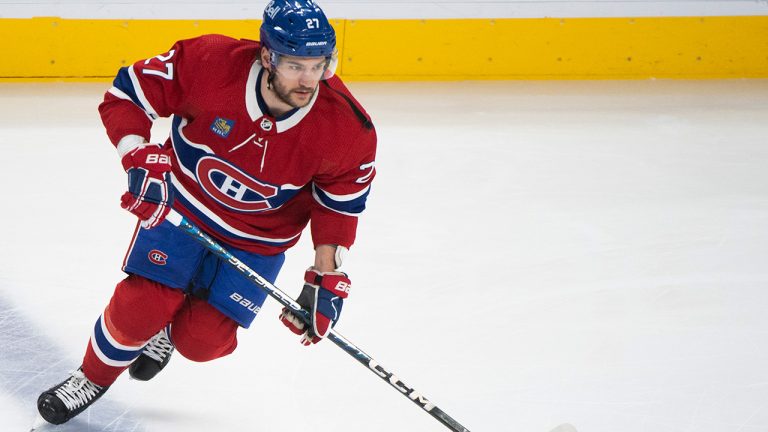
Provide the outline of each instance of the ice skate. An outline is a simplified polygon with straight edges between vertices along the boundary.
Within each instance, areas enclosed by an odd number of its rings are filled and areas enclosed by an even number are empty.
[[[83,373],[81,368],[71,374],[71,376],[59,384],[42,393],[39,397],[37,403],[39,413],[46,422],[53,424],[63,424],[83,411],[104,394],[109,387],[107,386],[99,386],[90,381]]]
[[[172,354],[175,349],[164,328],[152,338],[145,346],[141,354],[129,367],[129,375],[134,379],[142,381],[147,381],[151,379],[161,371],[167,364],[170,360]]]

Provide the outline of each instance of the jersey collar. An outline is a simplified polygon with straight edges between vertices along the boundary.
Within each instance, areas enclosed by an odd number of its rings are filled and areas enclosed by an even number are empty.
[[[266,115],[272,116],[268,112],[259,92],[260,81],[263,69],[258,61],[254,61],[250,70],[246,86],[245,102],[248,113],[252,121],[256,121],[260,118]],[[320,85],[307,106],[293,110],[276,120],[276,132],[279,133],[286,131],[295,126],[309,113],[317,99],[321,87]]]

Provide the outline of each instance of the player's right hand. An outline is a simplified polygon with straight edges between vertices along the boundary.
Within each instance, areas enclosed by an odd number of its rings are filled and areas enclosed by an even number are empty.
[[[142,220],[141,225],[145,228],[152,228],[159,225],[164,220],[171,208],[173,201],[173,195],[170,183],[171,157],[157,144],[146,144],[130,151],[123,156],[122,164],[128,176],[128,191],[121,198],[121,206],[135,215]]]

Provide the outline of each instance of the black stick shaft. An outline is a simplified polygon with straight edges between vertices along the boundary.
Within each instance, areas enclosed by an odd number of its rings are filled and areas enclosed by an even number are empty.
[[[300,305],[288,295],[258,274],[225,249],[217,242],[184,217],[173,210],[167,216],[168,221],[181,229],[221,259],[237,270],[284,306],[291,310],[309,324],[311,318],[308,312],[302,309]],[[329,339],[363,365],[452,431],[457,432],[469,432],[469,430],[460,424],[418,392],[401,381],[397,376],[380,365],[370,356],[364,352],[354,344],[332,329],[328,336]]]

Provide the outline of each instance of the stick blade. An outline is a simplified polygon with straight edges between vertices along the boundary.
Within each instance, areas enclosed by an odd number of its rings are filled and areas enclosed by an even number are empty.
[[[577,432],[577,430],[573,425],[568,423],[564,423],[556,427],[549,432]]]

